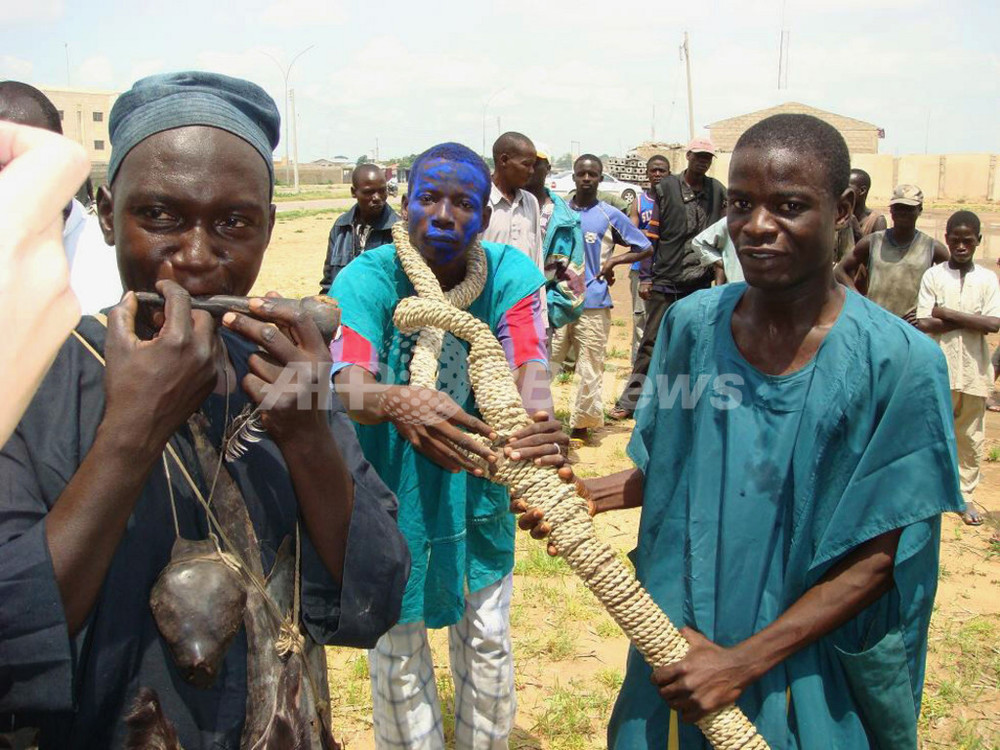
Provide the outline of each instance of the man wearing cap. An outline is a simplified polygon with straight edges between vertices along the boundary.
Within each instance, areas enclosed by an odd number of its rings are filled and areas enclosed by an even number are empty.
[[[855,279],[862,266],[867,269],[868,282],[866,296],[874,303],[916,325],[916,307],[922,276],[932,265],[949,260],[949,252],[943,244],[932,237],[916,229],[916,222],[922,212],[923,194],[918,186],[910,184],[901,184],[894,189],[890,203],[891,228],[873,233],[861,239],[852,252],[846,255],[837,266],[835,275],[838,281],[857,291]]]
[[[630,418],[634,412],[646,376],[663,315],[672,304],[696,291],[710,286],[713,276],[712,270],[703,266],[691,242],[698,234],[724,216],[726,205],[726,189],[720,182],[706,175],[716,154],[714,145],[709,139],[695,138],[688,145],[686,155],[688,166],[681,174],[665,176],[656,187],[657,212],[647,231],[657,233],[651,273],[641,279],[640,290],[647,295],[645,329],[635,359],[631,376],[615,407],[609,414],[610,418],[618,420]]]
[[[330,231],[326,261],[320,287],[320,294],[327,294],[336,276],[346,265],[363,252],[392,242],[391,228],[400,218],[388,204],[387,185],[383,169],[375,164],[363,164],[355,169],[352,174],[351,196],[356,199],[355,205],[337,219]]]
[[[294,543],[300,607],[295,629],[310,656],[316,712],[303,716],[294,697],[284,713],[308,733],[305,742],[330,741],[323,669],[311,642],[369,646],[397,620],[409,556],[395,523],[396,501],[365,460],[343,406],[329,388],[329,351],[314,323],[261,300],[253,303],[253,316],[227,313],[220,326],[207,312],[192,309],[190,295],[247,295],[257,275],[274,224],[272,151],[278,140],[279,114],[272,99],[254,83],[215,74],[188,72],[143,78],[118,99],[111,113],[109,183],[99,190],[99,216],[105,240],[115,246],[126,294],[105,320],[86,316],[62,348],[18,428],[0,452],[0,677],[0,726],[38,728],[40,749],[157,747],[149,737],[137,739],[126,717],[148,716],[150,689],[185,750],[239,748],[248,712],[269,711],[277,695],[258,686],[248,706],[249,660],[269,661],[266,654],[249,652],[247,631],[241,629],[225,651],[209,685],[191,685],[175,664],[150,609],[151,592],[178,539],[208,540],[210,528],[204,497],[218,522],[210,527],[244,571],[271,572],[284,539]],[[259,409],[261,429],[234,460],[213,460],[231,419],[247,407]],[[155,291],[166,299],[162,311],[139,306],[134,291]],[[294,381],[278,388],[290,367]]]

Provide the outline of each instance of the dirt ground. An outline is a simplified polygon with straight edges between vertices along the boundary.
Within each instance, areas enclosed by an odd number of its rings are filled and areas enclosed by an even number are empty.
[[[518,704],[517,727],[510,745],[514,748],[599,748],[605,746],[604,731],[624,670],[627,640],[560,560],[549,559],[539,544],[519,534],[512,615]],[[930,648],[920,730],[922,748],[1000,749],[1000,545],[989,542],[992,534],[1000,531],[1000,414],[988,413],[984,477],[975,499],[990,512],[987,524],[977,528],[964,526],[954,514],[944,518],[938,593],[930,630]],[[289,295],[308,295],[318,290],[328,233],[337,213],[328,210],[317,214],[299,211],[279,219],[255,292],[273,289]],[[330,648],[330,683],[336,732],[353,749],[373,748],[367,662],[363,651]],[[595,434],[592,444],[572,452],[579,475],[600,476],[630,467],[625,449],[633,423],[610,424]],[[615,309],[606,369],[605,408],[609,408],[628,372],[631,316],[627,285],[621,282],[614,288]],[[624,554],[634,548],[638,524],[638,510],[597,517],[598,533]],[[439,692],[448,714],[453,693],[448,669],[446,632],[432,633]],[[556,383],[557,414],[565,419],[571,385]],[[995,248],[990,259],[982,264],[994,269]],[[996,228],[1000,217],[992,215],[990,224]]]

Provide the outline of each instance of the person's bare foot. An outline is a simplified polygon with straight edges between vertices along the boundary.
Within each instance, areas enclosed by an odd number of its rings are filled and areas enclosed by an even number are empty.
[[[621,421],[633,418],[633,412],[627,410],[617,406],[607,413],[608,418],[614,421]]]
[[[984,521],[983,517],[975,503],[969,500],[966,504],[966,509],[960,515],[965,524],[971,526],[978,526],[982,525]]]

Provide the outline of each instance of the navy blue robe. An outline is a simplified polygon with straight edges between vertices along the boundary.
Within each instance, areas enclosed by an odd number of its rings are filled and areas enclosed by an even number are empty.
[[[41,748],[63,749],[121,747],[124,737],[123,714],[127,714],[140,686],[155,689],[186,750],[238,748],[245,713],[247,640],[242,628],[230,647],[215,684],[205,691],[182,681],[151,615],[149,590],[168,561],[176,535],[162,463],[155,465],[136,504],[108,571],[96,604],[80,633],[70,638],[44,531],[46,517],[93,444],[105,408],[104,368],[73,336],[66,341],[14,434],[0,452],[0,731],[23,725],[41,728]],[[329,424],[355,482],[354,507],[350,524],[342,587],[331,578],[304,532],[302,536],[302,623],[317,643],[369,648],[397,620],[409,565],[408,549],[396,525],[397,502],[364,457],[340,400],[334,395]],[[281,541],[294,533],[299,511],[289,472],[276,445],[266,437],[235,462],[225,464],[241,490],[260,543],[264,572],[269,571]],[[181,534],[190,540],[207,538],[206,514],[176,468],[170,466]],[[248,399],[238,384],[247,371],[247,358],[256,347],[223,329],[222,336],[237,372],[237,389],[230,397],[230,416],[237,414]],[[186,427],[170,440],[207,498],[207,489]],[[201,407],[210,422],[209,438],[218,447],[222,437],[226,398],[213,393]],[[106,331],[94,318],[84,318],[77,330],[101,352]]]

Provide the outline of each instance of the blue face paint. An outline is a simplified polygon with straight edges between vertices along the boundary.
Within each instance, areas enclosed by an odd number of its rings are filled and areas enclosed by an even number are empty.
[[[412,174],[408,202],[408,225],[411,242],[431,264],[446,265],[464,254],[483,228],[483,214],[484,202],[489,190],[487,178],[477,166],[462,161],[447,159],[431,159],[422,164],[416,175]]]

